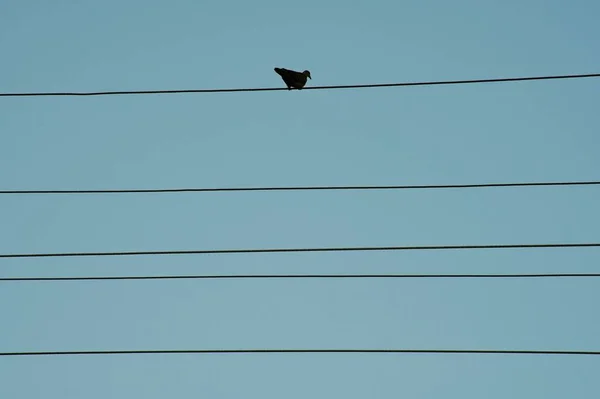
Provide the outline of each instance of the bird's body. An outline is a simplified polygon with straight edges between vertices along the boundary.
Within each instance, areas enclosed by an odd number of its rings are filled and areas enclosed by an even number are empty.
[[[312,79],[309,71],[307,70],[300,72],[295,71],[283,68],[274,68],[275,72],[280,75],[283,80],[287,86],[288,90],[290,90],[293,88],[298,89],[302,89],[306,83],[308,78]]]

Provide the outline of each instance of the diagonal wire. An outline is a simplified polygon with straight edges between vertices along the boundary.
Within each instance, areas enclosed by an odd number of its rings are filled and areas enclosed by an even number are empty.
[[[120,252],[81,252],[59,253],[32,253],[10,254],[0,254],[0,258],[24,258],[47,257],[74,257],[97,256],[130,256],[153,255],[178,255],[201,254],[223,254],[246,253],[264,253],[321,252],[392,251],[411,250],[462,250],[485,249],[512,249],[555,248],[596,247],[600,247],[600,243],[556,243],[552,244],[496,244],[474,245],[440,245],[418,246],[389,246],[367,247],[333,247],[311,248],[276,248],[254,249],[225,249],[203,250],[183,250],[161,251],[142,251]]]
[[[306,87],[301,90],[321,90],[344,89],[372,88],[389,87],[422,86],[470,84],[527,81],[569,79],[575,79],[600,77],[600,73],[593,74],[556,75],[548,76],[519,77],[505,78],[495,78],[464,80],[436,81],[391,83],[375,84],[342,85]],[[89,92],[46,92],[0,93],[0,97],[53,96],[92,96],[115,95],[135,95],[158,94],[210,93],[237,92],[278,91],[287,91],[287,88],[236,88],[232,89],[193,89],[171,90],[152,90],[130,91],[111,91]]]
[[[119,280],[166,280],[203,279],[375,279],[379,278],[386,279],[411,278],[442,278],[447,279],[454,278],[459,279],[480,278],[579,278],[600,277],[600,273],[539,273],[535,274],[308,274],[250,275],[171,275],[149,276],[95,276],[73,277],[6,277],[0,278],[0,281],[9,282],[46,281],[96,281]]]
[[[110,189],[88,190],[0,190],[0,194],[101,194],[142,193],[165,193],[188,192],[232,192],[255,191],[323,191],[327,190],[331,191],[336,190],[391,190],[414,189],[454,189],[477,188],[508,187],[541,186],[565,186],[588,185],[600,185],[600,181],[565,181],[563,182],[535,182],[501,183],[459,184],[433,185],[386,185],[328,186],[294,186],[272,187],[232,187],[210,188],[176,188],[154,189]]]

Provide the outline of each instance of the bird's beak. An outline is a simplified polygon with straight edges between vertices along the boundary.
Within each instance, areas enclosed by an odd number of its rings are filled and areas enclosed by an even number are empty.
[[[313,80],[312,79],[310,75],[309,76],[308,75],[309,79]]]

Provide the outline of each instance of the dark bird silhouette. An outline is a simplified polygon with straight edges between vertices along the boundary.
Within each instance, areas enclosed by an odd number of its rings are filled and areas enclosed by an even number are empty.
[[[288,90],[290,90],[293,88],[298,89],[302,89],[306,83],[308,78],[312,79],[311,76],[310,71],[306,70],[302,72],[298,72],[290,70],[283,68],[274,68],[275,72],[280,75],[283,80],[287,86]]]

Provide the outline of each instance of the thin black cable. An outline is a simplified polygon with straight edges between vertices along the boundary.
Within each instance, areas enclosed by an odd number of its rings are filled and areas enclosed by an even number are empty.
[[[600,185],[600,181],[574,181],[572,182],[533,182],[509,183],[456,184],[438,185],[389,185],[367,186],[300,186],[266,187],[235,187],[213,188],[182,188],[160,189],[103,189],[95,190],[0,190],[0,194],[94,194],[127,193],[165,193],[188,192],[225,192],[258,191],[306,191],[313,190],[317,191],[326,190],[390,190],[413,189],[453,189],[476,188],[507,187],[540,186],[564,186],[587,185]]]
[[[246,253],[279,253],[302,252],[322,252],[377,251],[423,250],[458,250],[481,249],[490,249],[559,248],[588,247],[600,247],[600,243],[557,243],[553,244],[497,244],[475,245],[401,246],[359,247],[299,248],[244,249],[187,250],[161,251],[106,252],[83,252],[61,253],[33,253],[11,254],[0,254],[0,258],[24,258],[47,257],[73,257],[96,256],[130,256],[153,255],[178,255],[201,254],[223,254]]]
[[[600,355],[600,351],[571,351],[549,350],[472,350],[450,349],[203,349],[201,350],[117,350],[95,351],[46,351],[24,352],[0,352],[0,356],[40,356],[47,355],[54,356],[77,355],[121,355],[125,354],[129,355],[136,354],[261,354],[284,353],[395,353],[418,354],[503,354],[526,355]]]
[[[541,273],[539,274],[324,274],[276,275],[272,274],[256,275],[171,275],[149,276],[95,276],[73,277],[6,277],[0,278],[0,281],[10,282],[15,281],[23,282],[30,281],[79,281],[126,280],[145,280],[188,279],[333,279],[359,279],[382,278],[388,279],[401,278],[455,278],[459,279],[472,278],[577,278],[600,277],[600,273]]]
[[[595,74],[558,75],[550,76],[518,77],[508,78],[496,78],[465,80],[443,81],[413,82],[374,84],[350,85],[318,86],[306,87],[301,90],[345,89],[368,88],[389,87],[414,86],[422,86],[466,84],[525,81],[567,79],[584,78],[600,77],[600,73]],[[286,91],[289,89],[282,87],[276,88],[247,88],[225,89],[196,89],[174,90],[154,90],[132,91],[114,91],[92,92],[40,92],[18,93],[0,93],[0,97],[50,96],[90,96],[113,95],[154,94],[172,94],[195,93],[239,92],[274,91]]]

